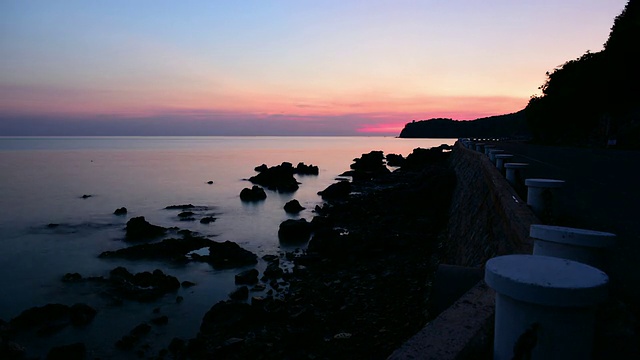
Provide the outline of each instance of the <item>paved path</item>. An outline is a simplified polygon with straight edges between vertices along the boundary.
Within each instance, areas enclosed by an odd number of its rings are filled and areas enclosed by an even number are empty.
[[[608,269],[614,292],[636,305],[636,310],[640,309],[640,151],[627,151],[607,149],[593,149],[541,146],[515,142],[502,142],[494,144],[500,149],[515,156],[512,161],[529,163],[530,165],[525,174],[525,178],[549,178],[565,180],[566,184],[558,194],[559,201],[557,225],[569,226],[595,230],[612,232],[618,235],[617,245],[607,253]]]

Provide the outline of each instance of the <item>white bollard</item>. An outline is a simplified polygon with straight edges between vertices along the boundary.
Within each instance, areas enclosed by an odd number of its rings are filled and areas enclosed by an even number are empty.
[[[506,179],[512,186],[516,186],[520,181],[519,179],[522,179],[522,172],[528,167],[528,163],[507,163],[503,165],[506,170]]]
[[[562,187],[566,183],[562,180],[550,179],[526,179],[525,184],[527,187],[527,203],[538,217],[546,217],[550,215],[554,208],[555,189]]]
[[[504,164],[508,162],[512,157],[513,159],[513,155],[509,154],[499,154],[495,155],[495,160],[496,158],[495,164],[498,170],[502,172],[504,168]]]
[[[500,154],[504,152],[504,150],[500,149],[491,149],[489,152],[489,157],[492,163],[496,164],[496,160],[495,156]]]
[[[604,257],[602,252],[605,248],[613,246],[615,242],[616,235],[611,233],[566,227],[535,224],[530,226],[530,237],[534,239],[533,255],[540,255],[557,257],[576,261],[602,269],[604,261]]]
[[[595,306],[607,298],[608,275],[593,267],[574,261],[552,257],[532,255],[507,255],[490,259],[485,266],[485,282],[496,291],[496,304],[493,360],[525,359],[540,360],[571,359],[590,359],[593,345],[595,316]]]

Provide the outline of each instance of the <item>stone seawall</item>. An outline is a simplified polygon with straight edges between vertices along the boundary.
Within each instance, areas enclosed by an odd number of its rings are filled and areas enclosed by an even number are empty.
[[[456,174],[457,183],[452,202],[448,227],[441,246],[441,264],[483,268],[486,261],[495,256],[517,253],[532,253],[532,242],[529,236],[529,225],[540,223],[538,219],[507,182],[501,174],[485,155],[465,148],[457,142],[452,154],[450,163]],[[479,282],[430,322],[418,333],[392,354],[388,359],[480,359],[490,357],[493,335],[494,293],[483,281]],[[438,289],[435,285],[431,297],[438,297]]]

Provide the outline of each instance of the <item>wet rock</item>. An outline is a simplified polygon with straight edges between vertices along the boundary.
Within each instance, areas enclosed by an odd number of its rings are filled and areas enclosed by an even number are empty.
[[[151,319],[151,322],[156,325],[167,325],[169,320],[168,317],[163,315],[163,316],[158,317]]]
[[[240,195],[240,199],[243,201],[258,201],[266,199],[267,196],[265,191],[261,188],[258,186],[253,185],[251,189],[247,188],[245,188],[241,191]]]
[[[297,213],[306,208],[302,207],[298,200],[294,199],[285,204],[284,207],[285,212],[290,213]]]
[[[262,259],[268,262],[270,262],[279,261],[279,257],[276,255],[271,254],[267,254],[262,257]]]
[[[229,294],[230,299],[233,300],[239,301],[240,300],[245,300],[247,299],[249,294],[249,290],[247,286],[241,286]]]
[[[193,282],[189,281],[186,281],[186,280],[182,282],[181,285],[183,288],[187,288],[197,285]]]
[[[85,194],[80,197],[83,199],[91,198],[93,196],[89,194]]]
[[[254,284],[258,282],[258,277],[259,273],[258,270],[254,269],[249,269],[251,270],[247,270],[235,275],[235,284],[239,284],[237,285],[244,284]]]
[[[192,255],[192,259],[199,261],[203,261],[207,262],[217,269],[221,269],[232,268],[250,265],[257,263],[257,256],[253,253],[241,247],[236,243],[230,241],[218,242],[213,241],[209,249],[209,255],[205,256],[194,254]]]
[[[321,195],[322,199],[327,200],[344,199],[348,197],[351,191],[351,183],[348,181],[341,181],[330,185],[324,190],[318,192],[318,195]]]
[[[280,265],[276,262],[271,262],[273,263],[268,264],[267,268],[264,271],[264,277],[268,279],[271,278],[278,278],[282,277],[283,273],[283,270],[278,266]]]
[[[245,303],[229,301],[222,301],[215,304],[204,316],[200,328],[200,334],[211,335],[241,332],[253,323],[256,317],[257,313],[249,304]]]
[[[180,219],[191,218],[193,217],[194,213],[195,212],[189,211],[183,211],[178,214],[178,216]]]
[[[172,205],[165,207],[165,209],[170,210],[183,210],[192,209],[196,208],[196,206],[192,204],[183,204],[179,205]]]
[[[153,225],[146,221],[144,216],[131,218],[127,223],[126,228],[126,239],[130,241],[136,241],[149,239],[161,236],[166,233],[166,228],[157,225]]]
[[[210,180],[206,182],[208,183],[206,184],[212,185],[214,182],[212,180]]]
[[[20,360],[27,359],[26,353],[26,349],[21,345],[12,341],[5,339],[0,338],[0,359],[11,359]]]
[[[261,185],[271,190],[282,192],[294,192],[299,188],[298,183],[294,176],[294,169],[291,163],[284,162],[280,165],[270,167],[249,178],[249,181],[255,184]]]
[[[135,274],[131,274],[128,270],[123,267],[114,268],[110,273],[109,282],[118,295],[128,299],[144,302],[154,300],[168,293],[176,291],[180,286],[178,279],[172,276],[164,274],[161,270],[157,269],[152,272],[143,272]]]
[[[262,172],[268,170],[268,166],[266,164],[262,164],[258,166],[253,169],[257,172]]]
[[[18,331],[35,331],[41,335],[45,335],[53,333],[69,325],[78,326],[83,326],[89,323],[95,316],[96,310],[85,304],[76,304],[71,307],[61,304],[48,304],[41,307],[34,307],[24,311],[9,322],[11,329]]]
[[[299,220],[288,219],[281,223],[279,227],[278,234],[280,241],[285,242],[305,242],[308,240],[311,233],[311,224],[305,219],[297,219]]]
[[[168,347],[169,352],[175,356],[176,355],[183,353],[186,349],[186,342],[182,339],[175,337],[177,338],[173,338]]]
[[[214,241],[201,237],[187,235],[181,239],[172,238],[164,240],[158,243],[136,245],[113,251],[107,251],[100,254],[99,257],[104,258],[146,259],[162,259],[182,262],[188,260],[186,256],[189,252],[200,249],[212,246]]]
[[[128,211],[126,207],[122,207],[117,209],[116,209],[113,214],[116,215],[120,216],[122,215],[126,215]]]
[[[397,167],[403,166],[405,159],[402,155],[396,154],[387,154],[386,157],[387,165]]]
[[[134,348],[136,344],[139,340],[140,339],[136,337],[131,335],[125,335],[120,339],[116,342],[115,346],[120,349],[125,350],[130,350]]]
[[[295,169],[295,173],[297,174],[304,175],[317,175],[319,174],[319,170],[318,166],[312,165],[307,165],[302,162],[301,162],[299,163],[298,163]]]
[[[147,334],[151,331],[151,327],[150,325],[145,323],[141,323],[131,330],[130,334],[134,336],[140,337]]]
[[[67,273],[62,277],[62,281],[71,283],[74,282],[80,282],[83,280],[82,275],[76,272],[77,273]]]
[[[211,216],[205,216],[207,217],[203,217],[200,221],[201,224],[208,224],[215,221],[216,219],[215,217]]]
[[[84,343],[81,342],[73,344],[55,347],[52,348],[48,353],[46,359],[49,360],[82,360],[86,358],[86,347]]]

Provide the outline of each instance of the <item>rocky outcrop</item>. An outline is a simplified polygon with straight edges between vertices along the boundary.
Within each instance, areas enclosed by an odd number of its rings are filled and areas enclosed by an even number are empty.
[[[298,200],[294,199],[285,204],[284,207],[285,212],[290,213],[297,213],[305,209],[306,208],[302,207]]]
[[[241,247],[236,243],[230,241],[220,242],[214,242],[209,248],[209,255],[205,256],[195,254],[191,255],[193,260],[207,262],[217,269],[223,269],[232,268],[250,265],[257,263],[257,256],[253,253]]]
[[[266,169],[259,167],[262,171],[258,174],[249,178],[252,183],[266,187],[267,189],[282,192],[295,192],[299,187],[298,183],[294,176],[294,169],[291,163],[283,162],[282,164],[270,167]]]
[[[211,240],[201,237],[188,235],[181,239],[177,238],[166,239],[157,243],[144,244],[136,245],[113,251],[105,251],[98,256],[104,258],[122,258],[135,260],[139,259],[162,260],[166,260],[182,262],[190,260],[186,255],[192,251],[208,247],[213,246],[215,242]]]
[[[260,187],[255,185],[251,188],[245,188],[241,191],[240,195],[240,199],[243,201],[258,201],[263,200],[267,198],[266,192]]]
[[[348,181],[342,181],[329,185],[326,189],[317,193],[322,197],[323,200],[331,200],[342,199],[347,198],[351,190],[351,183]]]
[[[132,218],[127,222],[126,227],[126,241],[139,241],[146,240],[154,238],[161,236],[165,234],[167,229],[163,227],[151,224],[142,216]]]
[[[9,322],[10,330],[16,332],[29,331],[33,331],[42,336],[54,333],[68,326],[81,327],[90,323],[96,315],[97,311],[88,305],[79,303],[71,306],[60,304],[48,304],[41,307],[34,307],[24,311]]]
[[[299,220],[288,219],[281,223],[279,227],[278,233],[278,237],[281,242],[289,242],[293,243],[304,242],[308,241],[309,237],[311,233],[311,224],[305,219],[297,219]]]
[[[116,209],[113,214],[116,215],[120,216],[121,215],[126,215],[128,211],[126,207],[122,207],[117,209]]]

